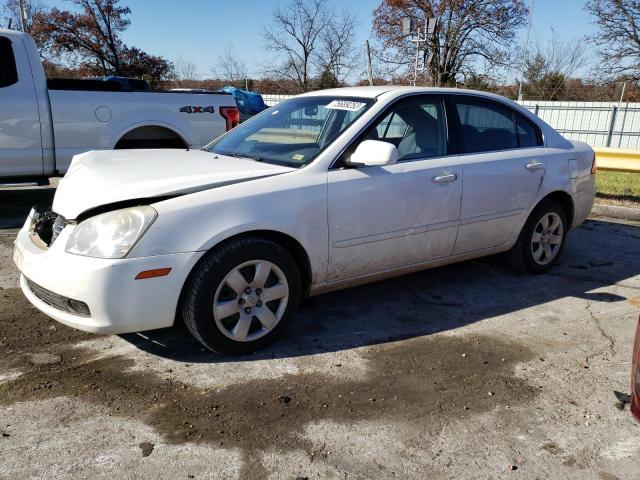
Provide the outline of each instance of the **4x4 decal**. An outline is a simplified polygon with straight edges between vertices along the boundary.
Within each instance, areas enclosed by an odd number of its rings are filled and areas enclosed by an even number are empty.
[[[185,113],[191,114],[192,113],[214,113],[214,107],[212,106],[204,106],[206,107],[198,106],[184,106],[179,109],[180,112]]]

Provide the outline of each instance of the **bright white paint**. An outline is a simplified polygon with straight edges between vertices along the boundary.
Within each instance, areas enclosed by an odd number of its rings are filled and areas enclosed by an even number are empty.
[[[91,152],[76,158],[67,177],[60,183],[52,210],[70,220],[96,206],[135,198],[153,206],[159,216],[124,259],[108,260],[71,255],[63,250],[75,224],[67,225],[49,250],[39,249],[29,237],[29,219],[16,239],[16,262],[25,277],[54,292],[87,302],[93,315],[90,319],[62,313],[40,302],[22,282],[25,294],[36,307],[63,323],[89,331],[111,333],[164,327],[173,323],[180,292],[189,272],[206,251],[236,234],[267,230],[282,233],[299,242],[309,258],[312,294],[462,260],[506,251],[513,245],[530,212],[549,193],[561,191],[571,196],[575,210],[572,227],[581,224],[592,207],[595,190],[591,166],[594,152],[585,144],[569,142],[524,108],[495,95],[451,89],[434,89],[391,87],[358,87],[314,92],[305,95],[376,98],[376,102],[309,164],[297,170],[204,152],[164,151]],[[390,104],[407,96],[428,92],[452,95],[479,95],[513,108],[537,124],[543,132],[544,147],[477,154],[455,155],[399,162],[391,165],[341,169],[331,167],[351,141]],[[133,279],[142,270],[171,267],[169,276],[140,281]],[[533,161],[543,164],[543,168],[526,168]],[[166,199],[162,195],[178,192],[185,194]]]
[[[398,156],[397,148],[393,145],[385,142],[374,140],[364,140],[357,148],[348,161],[350,165],[359,166],[381,166],[392,165],[396,163]]]
[[[11,41],[17,65],[18,83],[0,89],[0,177],[36,176],[49,175],[55,172],[65,173],[73,156],[91,150],[111,150],[124,135],[137,128],[148,126],[164,127],[181,137],[185,144],[192,148],[199,148],[226,131],[225,119],[219,114],[219,106],[236,106],[231,95],[214,94],[48,90],[44,73],[35,44],[28,35],[12,30],[0,30],[0,35]],[[182,106],[214,106],[214,113],[184,113],[179,111]]]
[[[60,182],[54,201],[53,209],[57,212],[65,212],[66,217],[75,218],[81,213],[95,207],[133,198],[146,198],[179,193],[188,193],[235,182],[287,172],[296,169],[264,163],[259,163],[252,160],[219,156],[213,160],[213,155],[201,150],[187,150],[159,149],[157,150],[122,150],[117,153],[106,151],[93,151],[76,156],[67,173]]]

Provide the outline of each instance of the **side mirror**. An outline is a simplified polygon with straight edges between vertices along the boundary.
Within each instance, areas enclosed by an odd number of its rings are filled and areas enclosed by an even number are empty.
[[[347,161],[347,165],[360,166],[383,166],[395,164],[397,161],[398,155],[396,146],[390,143],[376,140],[366,140],[359,144],[356,150]]]

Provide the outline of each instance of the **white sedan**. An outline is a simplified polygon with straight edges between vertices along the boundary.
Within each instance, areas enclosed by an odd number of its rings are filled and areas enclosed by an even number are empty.
[[[17,238],[14,259],[21,272],[21,290],[38,309],[66,325],[94,333],[121,333],[168,327],[181,317],[192,334],[209,349],[226,354],[247,352],[266,345],[285,329],[303,297],[441,265],[504,252],[515,268],[538,274],[550,269],[562,253],[568,231],[583,222],[594,202],[595,155],[586,144],[568,141],[530,112],[503,97],[474,91],[381,86],[337,89],[304,94],[282,102],[216,139],[202,150],[139,150],[87,153],[76,156],[58,188],[51,209],[33,209]]]

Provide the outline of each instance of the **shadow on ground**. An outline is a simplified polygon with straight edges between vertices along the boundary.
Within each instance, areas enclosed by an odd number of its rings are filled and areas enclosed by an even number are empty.
[[[328,352],[426,335],[452,329],[505,314],[517,312],[565,297],[572,297],[601,302],[619,302],[627,299],[607,291],[607,287],[624,283],[640,273],[640,227],[599,220],[590,220],[570,234],[562,261],[548,274],[533,276],[517,273],[502,264],[499,258],[467,262],[422,272],[313,298],[304,305],[286,334],[269,348],[243,357],[223,357],[207,352],[182,326],[121,336],[144,351],[177,361],[198,362],[250,361],[271,358],[281,358]]]

